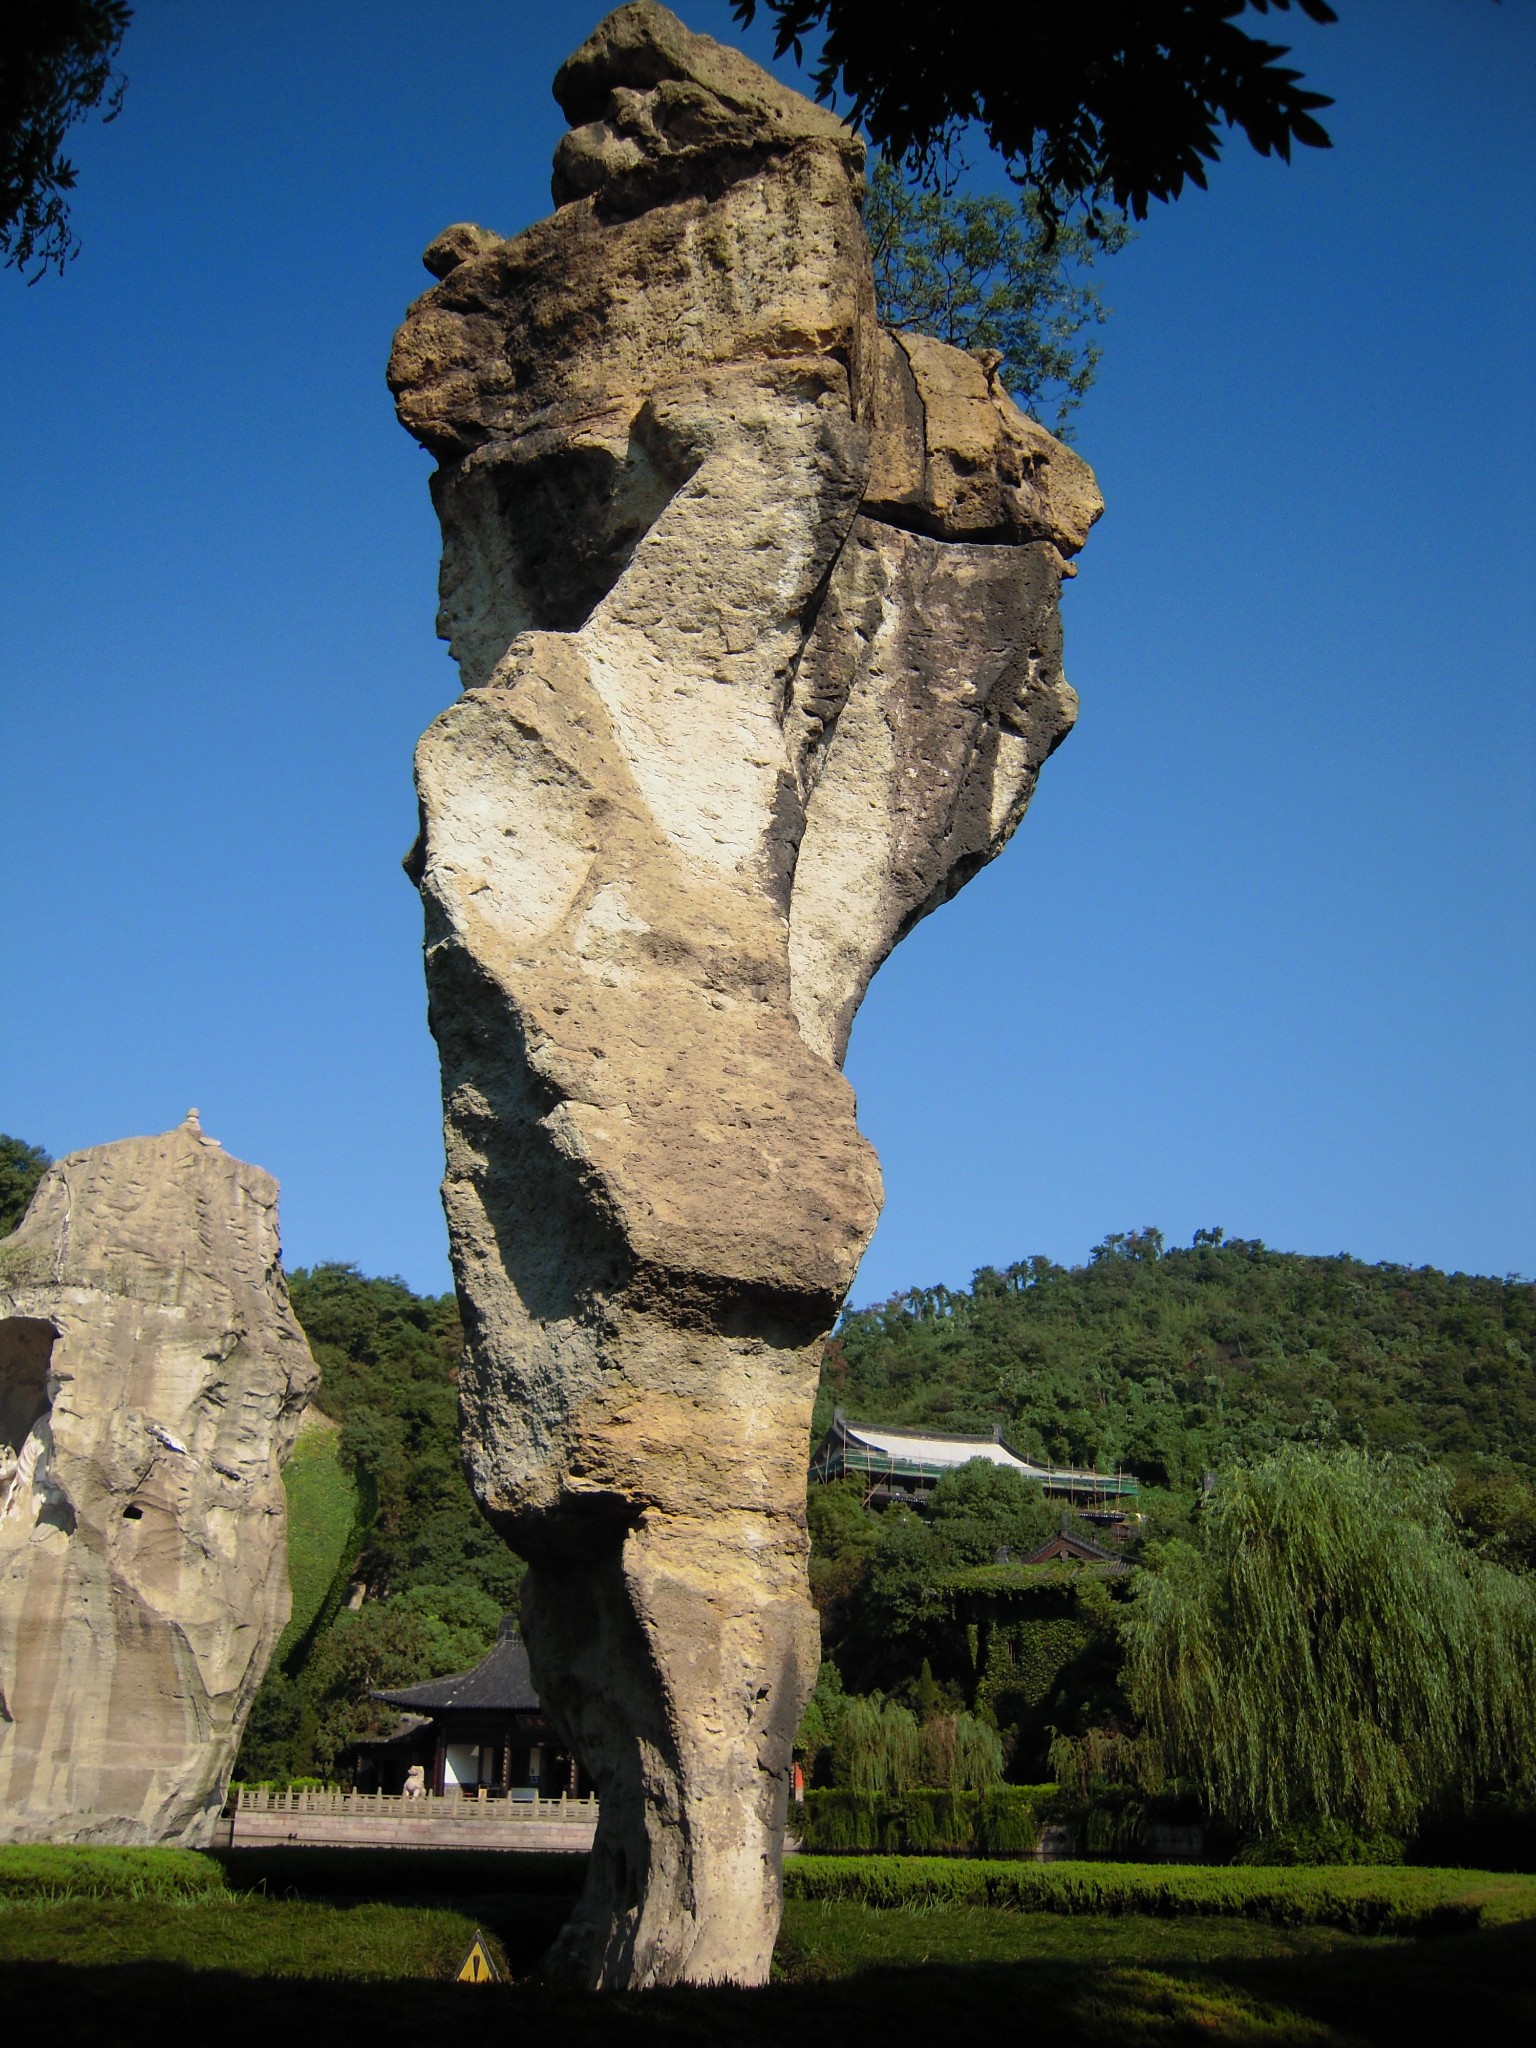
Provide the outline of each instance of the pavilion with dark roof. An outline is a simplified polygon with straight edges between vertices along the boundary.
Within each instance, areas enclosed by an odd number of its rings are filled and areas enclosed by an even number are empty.
[[[407,1687],[377,1691],[371,1696],[408,1716],[390,1738],[356,1744],[355,1765],[358,1790],[400,1792],[412,1765],[420,1765],[428,1793],[499,1797],[584,1795],[588,1788],[583,1771],[546,1718],[533,1683],[527,1651],[509,1615],[492,1649],[470,1670]]]

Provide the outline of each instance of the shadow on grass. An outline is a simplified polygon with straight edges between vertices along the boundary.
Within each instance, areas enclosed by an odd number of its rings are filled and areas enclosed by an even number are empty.
[[[291,1847],[278,1845],[211,1852],[223,1869],[229,1890],[239,1893],[259,1891],[275,1899],[291,1895],[314,1899],[336,1896],[375,1900],[413,1897],[439,1902],[486,1894],[575,1898],[584,1882],[588,1860],[586,1854],[463,1850]]]
[[[905,2041],[1028,2034],[1054,2048],[1169,2048],[1227,2042],[1260,2048],[1430,2048],[1495,2029],[1507,2040],[1531,2039],[1536,2016],[1536,1928],[1526,1925],[1431,1941],[1351,1946],[1330,1952],[1153,1967],[1057,1961],[873,1970],[813,1983],[781,1982],[758,1992],[718,1989],[585,1998],[558,1993],[532,1980],[500,1988],[408,1981],[286,1980],[147,1964],[81,1969],[40,1962],[9,1964],[0,1971],[0,2004],[9,2040],[58,2039],[111,2043],[212,2037],[224,2048],[271,2043],[339,2023],[360,2044],[412,2043],[451,2037],[455,2048],[547,2037],[559,2048],[666,2041],[780,2048],[895,2034]]]

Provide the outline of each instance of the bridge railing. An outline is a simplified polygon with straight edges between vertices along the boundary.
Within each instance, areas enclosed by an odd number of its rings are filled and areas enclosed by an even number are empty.
[[[921,1482],[936,1481],[961,1468],[914,1458],[898,1458],[857,1445],[847,1445],[812,1464],[812,1477],[825,1478],[835,1476],[835,1470],[872,1477],[906,1478]],[[1140,1495],[1138,1481],[1127,1472],[1103,1473],[1084,1469],[1028,1466],[1027,1474],[1049,1492],[1080,1494],[1103,1498],[1134,1499]]]
[[[227,1808],[231,1813],[309,1815],[359,1819],[407,1816],[416,1821],[458,1826],[469,1822],[493,1829],[518,1826],[535,1821],[546,1824],[564,1822],[591,1826],[597,1815],[596,1797],[523,1795],[488,1797],[484,1789],[478,1793],[456,1790],[443,1795],[366,1792],[330,1787],[296,1787],[279,1789],[232,1785]]]

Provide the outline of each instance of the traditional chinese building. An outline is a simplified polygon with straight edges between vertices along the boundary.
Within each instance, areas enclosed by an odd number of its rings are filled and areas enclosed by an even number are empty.
[[[412,1767],[421,1766],[423,1787],[428,1793],[517,1798],[585,1795],[589,1788],[584,1772],[548,1722],[533,1682],[526,1648],[508,1616],[494,1646],[472,1670],[412,1686],[377,1692],[372,1696],[408,1716],[392,1737],[355,1746],[356,1783],[360,1791],[402,1792]]]
[[[1019,1456],[1002,1441],[1000,1428],[988,1436],[937,1433],[852,1423],[840,1409],[812,1457],[810,1476],[820,1482],[858,1476],[866,1487],[866,1505],[881,1506],[897,1501],[923,1506],[941,1478],[977,1458],[1019,1473],[1022,1477],[1040,1483],[1046,1494],[1070,1502],[1094,1517],[1115,1520],[1134,1507],[1140,1489],[1131,1475],[1037,1465]]]

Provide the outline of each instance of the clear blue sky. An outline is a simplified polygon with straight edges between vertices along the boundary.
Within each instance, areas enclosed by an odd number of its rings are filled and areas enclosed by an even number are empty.
[[[1529,0],[1341,0],[1340,28],[1282,27],[1334,109],[1335,149],[1283,169],[1234,142],[1209,191],[1161,209],[1106,273],[1105,364],[1077,431],[1110,505],[1068,594],[1068,664],[1083,710],[1009,853],[900,949],[865,1003],[848,1065],[886,1174],[887,1212],[853,1293],[858,1302],[1037,1252],[1078,1260],[1105,1231],[1156,1222],[1177,1240],[1210,1223],[1284,1247],[1486,1271],[1536,1271],[1536,509],[1532,337],[1536,330],[1536,9]],[[430,237],[463,217],[511,233],[548,211],[548,159],[562,126],[547,83],[597,9],[495,0],[141,0],[122,57],[131,81],[121,120],[78,137],[80,262],[30,291],[0,273],[0,373],[9,396],[0,520],[0,745],[7,826],[0,1127],[58,1151],[171,1125],[194,1102],[215,1136],[280,1175],[288,1263],[338,1257],[433,1288],[446,1284],[435,1058],[425,1022],[417,899],[398,867],[414,829],[410,750],[457,682],[432,629],[437,546],[424,457],[394,422],[382,365]],[[725,0],[695,1],[691,26],[732,36]]]

